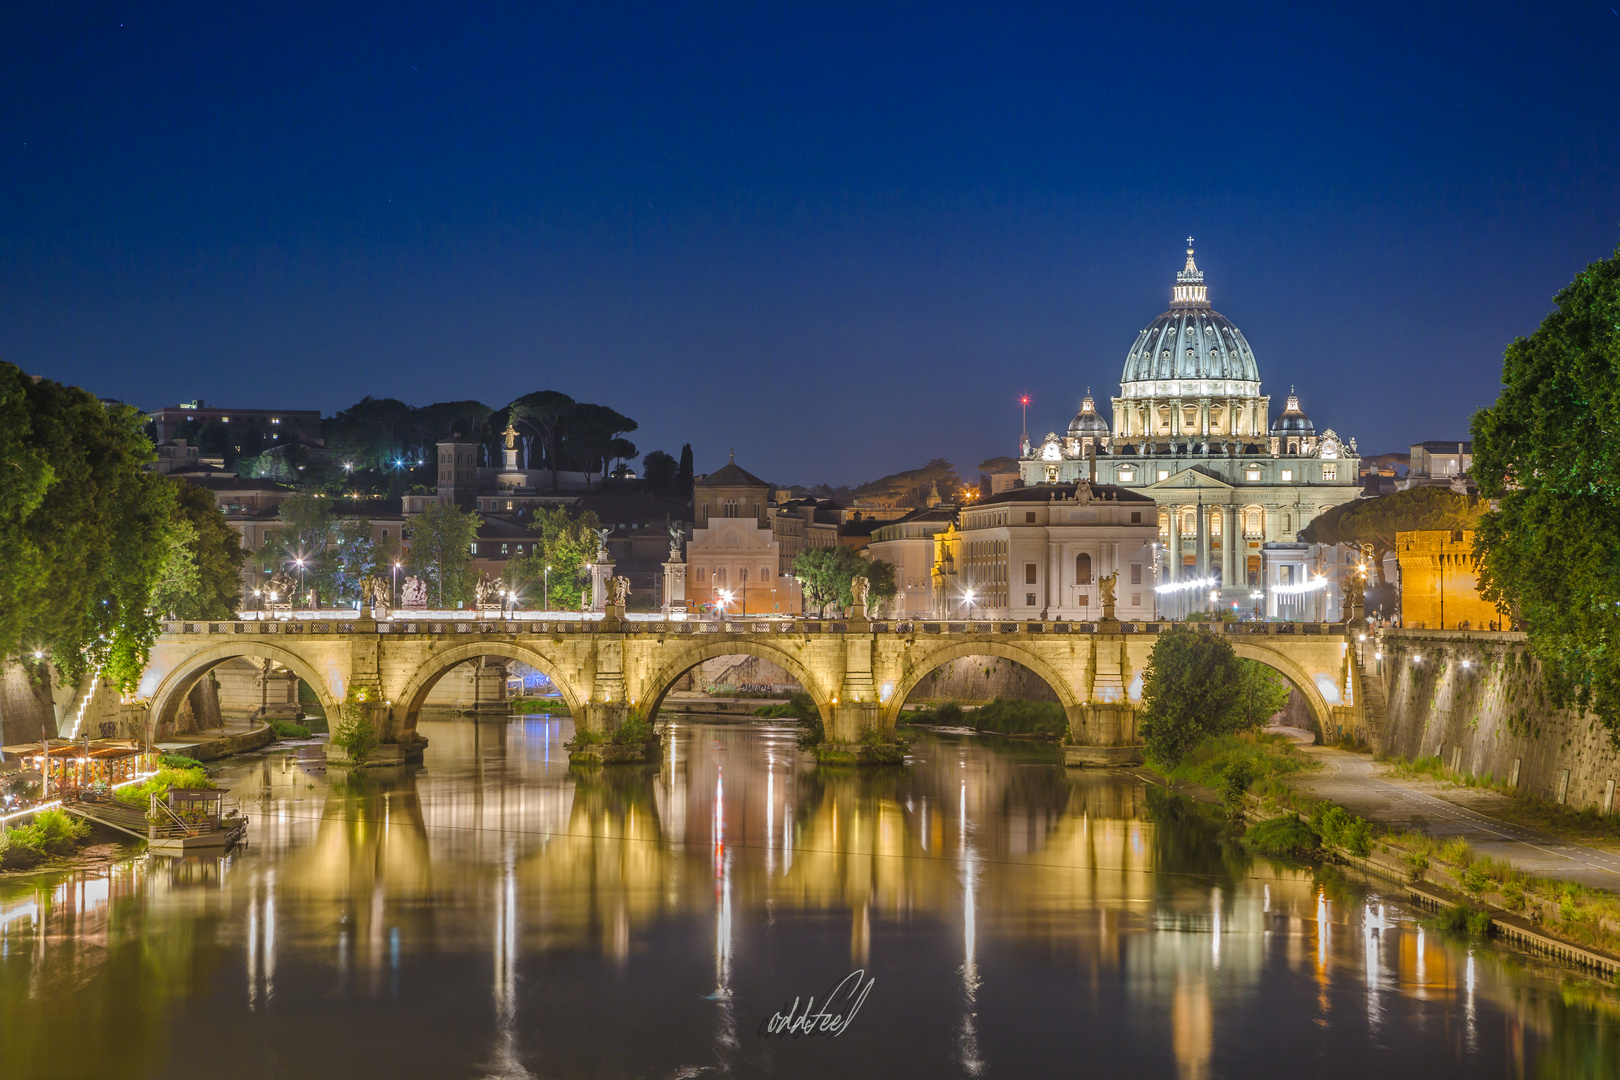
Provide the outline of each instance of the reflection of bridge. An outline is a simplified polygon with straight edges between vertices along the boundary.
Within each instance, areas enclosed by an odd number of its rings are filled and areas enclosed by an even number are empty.
[[[1097,633],[1093,624],[1061,622],[789,621],[670,622],[578,621],[377,621],[360,619],[169,623],[154,648],[137,693],[149,701],[148,731],[172,722],[191,688],[212,668],[235,657],[269,660],[295,672],[316,694],[331,717],[345,700],[362,703],[385,722],[387,739],[409,741],[433,684],[458,665],[490,655],[524,663],[549,676],[581,726],[612,727],[632,709],[652,716],[676,680],[697,663],[720,656],[749,654],[779,666],[800,682],[820,710],[830,737],[852,739],[862,726],[892,726],[909,693],[924,676],[949,660],[990,654],[1025,666],[1047,682],[1065,708],[1077,743],[1099,748],[1102,758],[1136,744],[1134,704],[1159,623],[1122,623],[1118,633]],[[1214,630],[1228,636],[1239,655],[1272,666],[1295,687],[1321,729],[1363,727],[1368,721],[1354,642],[1342,627],[1319,624],[1230,624]]]

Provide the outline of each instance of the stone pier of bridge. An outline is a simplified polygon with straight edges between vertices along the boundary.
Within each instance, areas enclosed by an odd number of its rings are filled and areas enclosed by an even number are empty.
[[[777,665],[798,681],[817,706],[830,740],[853,742],[864,728],[892,728],[913,688],[930,672],[962,656],[994,656],[1026,667],[1049,684],[1069,716],[1069,739],[1082,759],[1099,763],[1130,762],[1139,752],[1136,718],[1144,669],[1162,623],[1124,623],[1104,634],[1085,623],[1050,622],[806,620],[646,621],[622,619],[410,619],[402,613],[381,620],[343,612],[345,617],[166,623],[136,692],[146,704],[149,733],[170,725],[190,688],[217,664],[239,657],[271,661],[298,674],[333,719],[346,707],[374,717],[387,742],[411,742],[427,695],[448,670],[485,656],[517,661],[547,674],[580,726],[609,731],[633,713],[654,719],[665,696],[683,674],[712,657],[750,655]],[[1206,631],[1226,635],[1239,655],[1271,665],[1298,690],[1316,726],[1327,737],[1355,734],[1367,724],[1352,634],[1339,625],[1219,623]]]

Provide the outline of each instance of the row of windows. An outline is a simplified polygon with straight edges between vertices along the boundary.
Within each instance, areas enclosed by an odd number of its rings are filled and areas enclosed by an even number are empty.
[[[727,566],[713,568],[712,575],[705,567],[699,566],[693,569],[690,580],[695,584],[711,584],[717,587],[725,587],[732,583]],[[753,579],[756,583],[773,581],[775,576],[768,567],[761,566]],[[742,567],[735,570],[735,583],[740,585],[747,584],[750,580],[750,567]]]

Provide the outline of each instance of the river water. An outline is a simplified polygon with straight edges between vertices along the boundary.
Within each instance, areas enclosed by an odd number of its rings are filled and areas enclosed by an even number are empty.
[[[1581,1077],[1614,1075],[1620,1056],[1620,1005],[1611,989],[1504,949],[1447,940],[1367,883],[1246,856],[1205,813],[1126,773],[1063,770],[1047,747],[946,734],[923,736],[906,771],[817,773],[785,727],[676,723],[660,767],[569,771],[566,718],[424,721],[430,745],[424,766],[350,775],[280,752],[234,759],[220,777],[251,818],[251,844],[223,860],[123,855],[93,869],[0,879],[0,1077],[603,1077]],[[803,1014],[843,980],[840,1036],[771,1035],[772,1016]]]

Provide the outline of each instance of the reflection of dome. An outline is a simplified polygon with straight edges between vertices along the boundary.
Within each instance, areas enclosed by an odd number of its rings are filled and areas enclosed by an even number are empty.
[[[1237,328],[1209,306],[1203,273],[1196,267],[1190,246],[1185,267],[1176,277],[1171,307],[1142,332],[1127,357],[1121,381],[1126,384],[1156,380],[1225,380],[1259,384],[1258,368],[1251,348]]]
[[[1301,410],[1298,397],[1291,390],[1284,412],[1272,423],[1271,430],[1272,434],[1314,434],[1314,424]]]
[[[1082,401],[1079,413],[1074,417],[1068,429],[1068,434],[1072,437],[1083,437],[1106,438],[1109,434],[1108,424],[1097,414],[1094,400],[1089,391]]]

